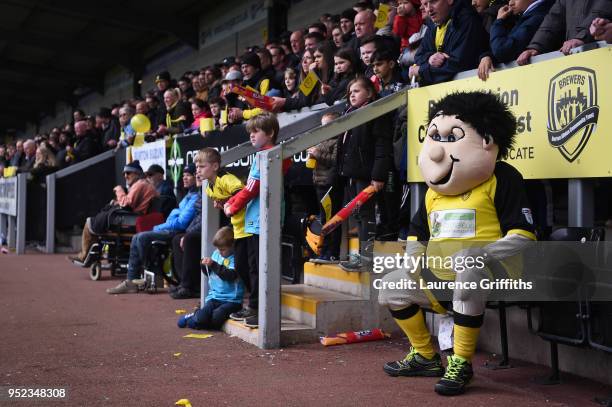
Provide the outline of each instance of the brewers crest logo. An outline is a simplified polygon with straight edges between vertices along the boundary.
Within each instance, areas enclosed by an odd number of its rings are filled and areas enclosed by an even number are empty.
[[[549,85],[548,104],[548,121],[547,128],[549,143],[559,151],[567,161],[572,162],[579,156],[586,146],[597,124],[599,109],[597,102],[597,85],[595,72],[591,69],[580,67],[572,67],[561,72],[552,78]]]

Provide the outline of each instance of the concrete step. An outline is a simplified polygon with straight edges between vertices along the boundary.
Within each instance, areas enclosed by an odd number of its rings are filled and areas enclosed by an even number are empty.
[[[286,346],[291,344],[311,342],[316,341],[318,338],[315,331],[312,327],[284,318],[281,321],[281,346]],[[244,341],[257,346],[258,342],[259,329],[246,327],[242,322],[235,321],[230,319],[222,326],[222,331],[232,336],[238,337]]]
[[[282,317],[316,329],[316,337],[320,336],[340,332],[366,329],[370,327],[372,316],[370,301],[359,297],[311,286],[304,284],[282,286],[281,302],[282,310]]]
[[[338,265],[316,264],[308,262],[304,264],[304,284],[310,286],[333,291],[365,299],[370,299],[370,273],[356,272],[347,272],[341,269]]]

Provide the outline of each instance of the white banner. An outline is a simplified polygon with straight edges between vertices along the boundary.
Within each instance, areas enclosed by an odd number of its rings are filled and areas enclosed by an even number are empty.
[[[12,216],[17,216],[17,177],[4,178],[0,178],[0,213],[5,214]]]
[[[127,156],[126,158],[126,162],[130,162],[138,159],[145,173],[152,164],[157,164],[166,170],[166,144],[165,140],[160,140],[152,143],[147,143],[139,147],[132,147],[126,151]]]

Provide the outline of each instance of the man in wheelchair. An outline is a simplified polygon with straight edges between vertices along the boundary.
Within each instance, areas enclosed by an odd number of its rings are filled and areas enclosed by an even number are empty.
[[[96,215],[87,219],[82,231],[82,244],[80,253],[76,256],[69,256],[69,260],[75,264],[81,266],[86,265],[90,248],[95,239],[95,236],[108,232],[111,219],[117,211],[128,209],[137,214],[144,214],[148,212],[151,202],[158,194],[154,186],[145,180],[143,171],[138,160],[136,160],[124,166],[123,174],[128,188],[127,194],[123,186],[118,185],[113,189],[115,198]]]
[[[146,258],[152,242],[159,241],[170,242],[174,236],[178,233],[184,232],[194,217],[196,210],[195,204],[199,193],[196,183],[195,170],[195,164],[190,164],[183,169],[183,184],[187,194],[179,204],[179,206],[172,211],[165,222],[154,227],[152,231],[138,233],[133,236],[130,247],[127,276],[125,280],[115,287],[107,289],[107,294],[118,294],[135,293],[138,291],[138,287],[134,280],[140,277],[143,264]]]

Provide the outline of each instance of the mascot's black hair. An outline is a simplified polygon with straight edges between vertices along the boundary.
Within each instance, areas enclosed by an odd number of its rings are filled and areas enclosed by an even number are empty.
[[[429,123],[440,112],[445,115],[454,116],[472,126],[486,141],[490,135],[499,147],[499,153],[497,158],[505,158],[513,145],[517,125],[515,117],[505,104],[500,101],[499,97],[489,92],[477,91],[473,92],[457,92],[448,95],[431,105],[429,112]]]

